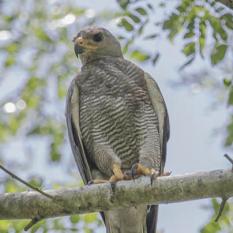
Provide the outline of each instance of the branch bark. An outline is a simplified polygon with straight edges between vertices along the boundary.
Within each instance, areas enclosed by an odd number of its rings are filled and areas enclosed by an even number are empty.
[[[143,177],[139,178],[134,181],[124,181],[118,182],[114,188],[109,184],[104,184],[87,186],[77,189],[69,189],[51,190],[45,191],[55,198],[53,200],[44,196],[37,192],[33,191],[18,193],[8,193],[0,195],[0,219],[27,219],[35,217],[46,218],[92,212],[101,211],[143,204],[161,204],[178,202],[194,200],[206,198],[221,197],[228,198],[233,196],[233,170],[214,170],[216,171],[204,172],[166,177],[160,177],[150,186],[150,177]]]
[[[231,9],[233,9],[233,0],[216,0],[216,1],[221,3],[227,7]]]

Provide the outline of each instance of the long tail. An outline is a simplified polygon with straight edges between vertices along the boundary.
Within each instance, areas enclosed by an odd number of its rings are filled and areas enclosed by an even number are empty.
[[[156,227],[158,210],[158,206],[152,206],[148,207],[144,205],[138,205],[140,206],[127,208],[104,212],[104,218],[107,231],[105,232],[110,233],[156,233]]]
[[[153,205],[149,207],[146,221],[147,227],[147,233],[156,233],[157,224],[158,214],[158,210],[159,206],[157,205]]]

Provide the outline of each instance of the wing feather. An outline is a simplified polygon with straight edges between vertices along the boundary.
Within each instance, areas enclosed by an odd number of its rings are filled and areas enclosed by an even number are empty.
[[[161,153],[162,156],[161,161],[160,172],[163,172],[165,164],[166,158],[166,145],[170,135],[169,119],[165,102],[161,92],[155,80],[147,73],[145,73],[144,77],[146,81],[147,88],[151,101],[153,107],[158,117],[159,125],[159,133],[160,137]],[[147,233],[156,233],[156,229],[158,214],[158,205],[150,205],[152,206],[148,206],[147,223]]]
[[[66,119],[68,131],[68,134],[73,154],[81,176],[85,184],[89,183],[87,182],[91,180],[92,180],[91,172],[86,155],[82,141],[79,118],[79,89],[77,84],[76,83],[75,79],[74,79],[71,84],[69,89],[68,92],[66,103]]]
[[[166,145],[170,135],[170,131],[169,120],[168,114],[165,102],[159,87],[155,80],[147,73],[146,72],[144,76],[145,78],[148,91],[151,101],[153,107],[158,117],[159,125],[159,133],[160,137],[161,153],[162,157],[161,164],[161,172],[163,171],[166,159]]]

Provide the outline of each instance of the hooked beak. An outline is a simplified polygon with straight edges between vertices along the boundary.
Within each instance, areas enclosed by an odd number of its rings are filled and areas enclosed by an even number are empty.
[[[94,52],[98,47],[98,46],[92,43],[88,40],[89,39],[82,36],[78,36],[73,39],[74,44],[74,48],[76,56],[78,57],[78,55],[83,53],[86,52]]]
[[[81,37],[74,38],[73,43],[74,41],[74,48],[76,56],[78,57],[78,55],[83,53],[85,50],[84,45],[84,41],[83,37],[79,36]]]

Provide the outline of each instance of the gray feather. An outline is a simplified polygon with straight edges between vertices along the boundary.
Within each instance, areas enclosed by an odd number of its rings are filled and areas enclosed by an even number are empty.
[[[146,81],[148,91],[152,104],[157,116],[158,116],[159,124],[159,129],[160,141],[162,158],[161,161],[161,167],[160,171],[162,172],[163,171],[166,159],[166,145],[170,135],[169,119],[165,102],[157,83],[156,82],[148,73],[145,73],[144,77]]]
[[[67,99],[66,104],[66,119],[68,130],[68,134],[72,150],[73,153],[81,176],[85,184],[87,184],[92,178],[90,169],[89,165],[84,148],[81,137],[81,133],[79,123],[79,90],[75,80],[73,80],[68,91]]]
[[[170,135],[170,132],[169,119],[165,102],[159,87],[155,80],[147,73],[145,73],[144,77],[146,81],[147,87],[151,102],[155,112],[158,117],[159,125],[159,133],[160,137],[161,153],[162,157],[161,158],[160,173],[162,173],[163,172],[166,159],[166,145]],[[158,216],[158,205],[151,205],[153,206],[148,206],[149,210],[147,216],[147,233],[156,233],[157,220]]]

